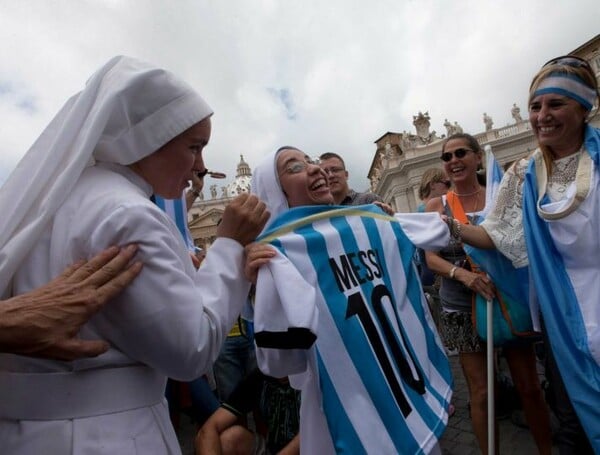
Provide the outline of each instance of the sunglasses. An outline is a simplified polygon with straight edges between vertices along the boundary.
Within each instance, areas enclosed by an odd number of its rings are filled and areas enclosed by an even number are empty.
[[[543,65],[542,68],[551,65],[562,65],[569,66],[577,68],[578,67],[584,67],[589,70],[593,72],[591,67],[588,61],[579,57],[571,55],[566,55],[564,56],[557,57],[550,60]]]
[[[442,153],[440,158],[445,162],[447,162],[451,161],[454,155],[457,159],[461,159],[465,157],[468,152],[473,152],[473,150],[462,148],[458,148],[460,149],[457,149],[453,152],[444,152]]]

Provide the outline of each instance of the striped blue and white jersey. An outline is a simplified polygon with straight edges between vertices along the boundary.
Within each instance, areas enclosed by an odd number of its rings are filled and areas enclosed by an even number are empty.
[[[155,204],[161,208],[173,221],[177,226],[184,240],[186,245],[190,251],[194,251],[194,243],[188,226],[187,211],[185,197],[185,190],[179,199],[165,199],[155,194],[154,199]]]
[[[298,207],[281,214],[258,240],[276,247],[279,255],[259,271],[256,292],[255,323],[258,364],[266,374],[279,377],[289,376],[291,384],[302,391],[301,420],[301,451],[308,454],[345,453],[410,454],[427,453],[436,446],[447,422],[447,409],[451,396],[451,371],[431,317],[412,260],[414,248],[397,221],[372,205],[332,209],[327,206]]]

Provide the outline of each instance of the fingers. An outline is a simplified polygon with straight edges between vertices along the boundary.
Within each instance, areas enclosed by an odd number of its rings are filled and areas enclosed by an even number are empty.
[[[471,290],[480,294],[488,300],[495,298],[494,286],[490,279],[487,276],[478,274],[473,274],[473,278],[470,282],[468,286]]]
[[[272,258],[276,256],[276,251],[272,246],[258,243],[251,243],[245,247],[246,257],[246,261],[244,271],[246,278],[255,285],[259,268],[269,262]]]
[[[192,188],[200,192],[203,188],[204,184],[203,175],[201,178],[197,172],[193,172],[192,175]]]
[[[254,194],[243,194],[243,196],[247,196],[242,200],[242,207],[246,209],[250,213],[258,215],[260,217],[263,213],[267,211],[266,208],[266,204],[262,201]]]
[[[87,279],[85,279],[83,284],[88,285],[101,286],[110,281],[121,273],[130,262],[134,256],[137,250],[137,245],[129,245],[124,248],[117,250],[118,254],[112,256],[108,261],[104,261],[104,252],[100,253],[89,261],[72,275],[72,279],[76,278],[80,271],[87,274]],[[107,251],[111,250],[112,247]]]
[[[395,215],[394,214],[394,212],[391,206],[390,205],[379,201],[374,201],[373,204],[379,207],[387,214],[391,216]]]
[[[34,353],[36,357],[49,358],[68,361],[86,357],[95,357],[107,351],[110,347],[107,342],[100,340],[84,340],[76,338],[69,338],[56,343],[46,349]]]
[[[71,265],[65,269],[64,270],[60,275],[53,280],[54,281],[64,281],[68,282],[70,277],[87,262],[84,260],[80,260]],[[77,279],[73,280],[76,281]]]
[[[97,289],[95,305],[96,306],[95,311],[97,311],[100,307],[123,291],[138,275],[142,269],[143,266],[141,262],[136,262],[125,270],[121,272],[113,278],[108,281]]]
[[[111,246],[98,254],[88,261],[79,261],[65,270],[61,276],[69,276],[69,282],[76,282],[83,281],[118,255],[120,250],[117,246]]]
[[[258,198],[254,195],[244,193],[233,200],[225,209],[221,223],[218,228],[216,236],[232,238],[244,246],[254,240],[264,227],[270,216],[265,204]]]
[[[266,204],[262,201],[255,195],[251,194],[243,194],[243,196],[247,196],[241,201],[241,207],[244,212],[246,212],[251,222],[255,223],[259,228],[259,233],[264,226],[269,217],[269,213],[266,208]]]
[[[248,258],[258,258],[262,257],[271,258],[275,256],[276,254],[275,248],[270,245],[258,243],[249,243],[245,248],[246,254]]]
[[[193,253],[190,253],[190,257],[194,267],[196,270],[200,267],[201,263],[197,256]]]
[[[270,217],[270,213],[267,209],[266,204],[254,195],[250,195],[243,204],[250,207],[250,220],[253,224],[254,229],[254,233],[249,241],[253,240],[263,229]]]

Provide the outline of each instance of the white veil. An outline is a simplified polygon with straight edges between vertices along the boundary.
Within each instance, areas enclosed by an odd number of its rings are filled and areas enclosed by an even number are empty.
[[[152,153],[170,140],[196,123],[212,114],[211,108],[193,89],[169,72],[128,57],[119,56],[111,59],[89,79],[84,89],[69,99],[25,155],[0,190],[0,296],[7,295],[9,282],[23,259],[29,252],[86,167],[98,161],[128,165]]]
[[[286,149],[288,147],[283,147],[269,154],[257,165],[252,174],[251,186],[250,187],[251,193],[255,194],[265,203],[270,214],[270,218],[265,228],[267,228],[270,221],[276,217],[281,213],[289,209],[288,203],[278,178],[276,161],[279,152]]]

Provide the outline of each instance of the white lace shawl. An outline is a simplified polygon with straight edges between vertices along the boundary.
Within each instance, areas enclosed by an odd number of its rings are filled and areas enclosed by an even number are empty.
[[[496,203],[494,208],[481,225],[491,238],[497,249],[509,259],[515,267],[522,267],[528,265],[528,260],[523,227],[523,186],[524,178],[530,159],[521,159],[505,173],[498,191]],[[582,148],[578,153],[553,161],[552,166],[552,173],[546,189],[546,193],[552,202],[557,202],[567,198],[567,189],[574,184],[578,166],[582,153],[588,153]],[[534,153],[542,153],[539,149]]]

